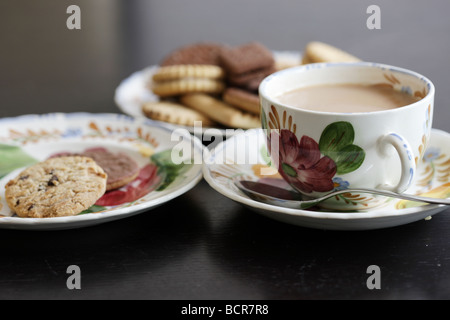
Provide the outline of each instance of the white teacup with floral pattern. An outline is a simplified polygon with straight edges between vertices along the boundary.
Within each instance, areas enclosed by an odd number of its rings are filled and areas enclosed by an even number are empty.
[[[259,88],[261,104],[261,122],[267,138],[267,145],[272,163],[286,181],[294,188],[306,196],[314,198],[337,189],[352,188],[376,188],[402,192],[406,191],[415,177],[417,163],[422,159],[431,132],[435,89],[431,81],[418,73],[400,68],[376,63],[358,62],[356,63],[329,63],[311,64],[279,71],[265,78]],[[312,85],[347,84],[383,84],[420,98],[418,101],[403,107],[379,111],[354,113],[324,112],[306,110],[280,103],[276,100],[281,94]],[[387,198],[366,194],[357,194],[345,193],[323,203],[323,207],[336,210],[357,210],[366,209],[386,203]]]

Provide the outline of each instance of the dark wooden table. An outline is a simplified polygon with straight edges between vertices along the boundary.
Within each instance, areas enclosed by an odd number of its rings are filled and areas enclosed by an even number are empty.
[[[381,230],[346,232],[309,229],[277,222],[257,214],[226,198],[201,181],[194,189],[159,208],[122,220],[80,229],[46,232],[0,230],[2,242],[0,258],[0,299],[125,299],[236,300],[361,299],[450,299],[450,208],[428,220]],[[5,0],[0,5],[0,118],[32,113],[65,112],[121,112],[113,102],[114,91],[120,81],[134,72],[159,61],[164,54],[178,46],[196,41],[217,41],[235,44],[258,40],[270,47],[282,50],[301,50],[308,40],[321,40],[342,47],[367,60],[383,62],[417,70],[433,80],[437,88],[434,127],[450,132],[449,89],[450,73],[448,60],[450,25],[446,16],[450,9],[448,2],[435,0],[412,5],[404,1],[379,1],[382,12],[382,30],[368,30],[366,8],[372,3],[361,1],[341,1],[339,6],[331,1],[275,1],[226,2],[186,1],[23,1]],[[70,30],[66,28],[67,6],[77,3],[81,9],[81,30]],[[66,285],[69,265],[78,265],[81,271],[81,289],[69,290]],[[381,289],[370,290],[366,284],[369,265],[379,265],[381,273]],[[242,9],[236,14],[237,4]]]

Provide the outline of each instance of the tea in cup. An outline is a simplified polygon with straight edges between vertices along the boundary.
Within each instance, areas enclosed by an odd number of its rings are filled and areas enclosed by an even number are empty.
[[[280,174],[293,188],[307,197],[314,198],[333,191],[350,188],[374,188],[399,192],[404,192],[410,187],[416,174],[417,163],[422,159],[431,132],[435,89],[431,81],[418,73],[400,68],[381,64],[364,62],[330,63],[311,64],[279,71],[265,78],[259,88],[261,104],[261,124],[266,133],[268,150],[273,164]],[[323,207],[336,210],[357,210],[371,208],[385,203],[389,198],[366,194],[345,193],[324,202]]]

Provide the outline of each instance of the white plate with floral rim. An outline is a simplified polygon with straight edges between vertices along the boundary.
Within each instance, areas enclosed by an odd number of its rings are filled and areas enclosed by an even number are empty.
[[[242,179],[257,181],[284,188],[288,191],[293,191],[276,171],[268,166],[269,160],[265,143],[265,135],[261,129],[255,129],[231,137],[206,154],[204,159],[203,174],[206,181],[217,191],[227,197],[263,215],[276,220],[295,225],[312,228],[334,230],[364,230],[377,229],[397,226],[429,218],[433,215],[448,208],[442,205],[432,205],[403,200],[391,199],[383,207],[347,212],[334,212],[316,207],[306,210],[284,208],[252,200],[233,185],[232,179],[238,176]],[[450,198],[450,134],[440,130],[432,129],[431,139],[423,160],[418,165],[418,173],[412,186],[406,191],[407,193],[439,198]],[[351,194],[344,194],[341,201],[358,202],[364,201],[364,196]],[[334,181],[336,188],[345,187],[340,181]]]
[[[122,81],[116,89],[114,99],[116,104],[122,112],[133,117],[146,117],[142,110],[142,106],[144,102],[158,101],[159,97],[154,94],[148,88],[148,83],[153,75],[159,67],[158,65],[152,65],[133,73],[128,77]],[[228,131],[226,127],[207,128],[199,128],[184,126],[173,124],[166,122],[158,121],[161,125],[173,130],[182,128],[199,137],[209,141],[214,137],[218,135],[225,137],[230,137],[236,132],[232,129]],[[275,60],[286,65],[298,65],[301,61],[301,53],[293,51],[273,51]]]
[[[131,216],[152,209],[169,201],[193,188],[202,178],[202,168],[198,161],[190,161],[202,156],[203,146],[200,140],[188,134],[174,136],[170,130],[150,120],[134,118],[121,114],[56,113],[41,115],[27,115],[14,118],[0,119],[0,228],[36,230],[52,230],[78,228],[95,225]],[[21,218],[14,214],[9,208],[5,200],[5,186],[8,181],[18,175],[25,167],[46,159],[56,154],[81,152],[87,149],[100,147],[111,152],[124,152],[138,163],[140,170],[139,176],[125,187],[105,193],[94,206],[75,216],[48,218]],[[183,159],[179,152],[174,164],[171,150],[185,150]]]

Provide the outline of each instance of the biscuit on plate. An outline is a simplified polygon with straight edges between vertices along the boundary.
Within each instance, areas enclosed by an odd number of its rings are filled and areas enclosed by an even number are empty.
[[[5,196],[8,206],[20,217],[45,218],[53,217],[72,216],[78,214],[94,205],[97,200],[104,195],[106,189],[107,175],[101,167],[91,158],[74,156],[52,158],[34,165],[24,170],[14,179],[8,182],[5,187]]]
[[[156,95],[160,97],[170,97],[190,93],[206,93],[217,94],[222,92],[225,88],[225,84],[223,80],[224,72],[222,68],[214,65],[175,65],[171,66],[160,67],[153,76],[149,87],[153,92]]]
[[[153,81],[167,81],[186,78],[191,78],[195,79],[199,78],[216,79],[222,79],[225,75],[224,71],[221,67],[213,65],[174,65],[170,66],[160,67],[153,76]]]
[[[222,66],[228,74],[234,75],[247,73],[268,67],[272,67],[275,61],[272,52],[258,42],[251,42],[240,46],[228,48],[221,51],[220,57]]]
[[[206,94],[196,93],[198,94],[190,94],[182,96],[180,98],[181,103],[204,114],[213,120],[227,127],[248,129],[260,127],[260,121],[258,116],[248,113],[242,111],[221,100]]]
[[[87,157],[92,159],[104,170],[108,177],[107,182],[106,191],[108,191],[121,188],[136,179],[140,171],[138,164],[130,157],[124,153],[113,153],[103,148],[92,148],[81,153],[81,156]]]
[[[171,52],[163,58],[159,65],[162,66],[177,65],[188,64],[215,65],[219,65],[219,57],[220,51],[226,46],[219,43],[206,42],[204,43],[196,43],[184,46],[176,49]]]
[[[237,88],[229,87],[224,92],[222,97],[224,101],[244,111],[246,111],[256,115],[260,115],[260,105],[259,98],[258,94]]]
[[[247,90],[256,91],[262,79],[274,72],[276,70],[274,57],[271,51],[261,44],[257,42],[251,42],[240,46],[223,49],[220,54],[220,58],[221,66],[225,69],[227,76],[227,80],[230,85],[239,87]]]
[[[163,121],[175,124],[189,126],[194,126],[194,121],[201,121],[203,126],[212,126],[216,123],[209,118],[200,112],[196,111],[178,103],[166,101],[160,101],[158,102],[148,102],[143,105],[142,109],[145,115],[149,118],[154,120]]]
[[[260,84],[264,78],[277,71],[276,66],[272,66],[265,68],[253,71],[253,72],[241,74],[242,75],[230,75],[228,78],[228,82],[230,86],[238,87],[248,91],[256,92],[258,89]]]
[[[303,64],[315,63],[338,62],[357,62],[362,60],[340,49],[330,45],[322,42],[315,41],[307,44],[304,50],[302,61]]]

